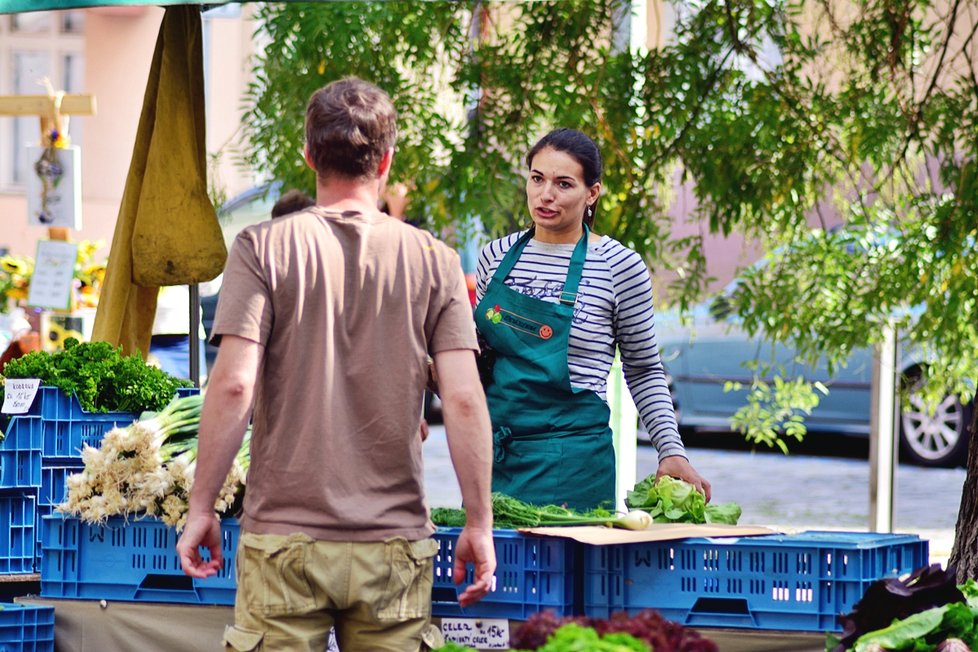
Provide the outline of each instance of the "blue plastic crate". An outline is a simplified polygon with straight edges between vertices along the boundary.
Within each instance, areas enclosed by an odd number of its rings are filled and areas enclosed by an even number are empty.
[[[11,427],[15,420],[25,421],[40,420],[42,436],[41,451],[44,457],[78,457],[84,444],[97,446],[106,432],[116,427],[126,427],[138,418],[138,414],[126,412],[89,412],[82,408],[76,396],[66,396],[60,389],[50,386],[41,386],[28,413],[11,419]],[[180,388],[175,395],[184,396],[199,393],[198,388]]]
[[[64,501],[67,495],[67,479],[69,475],[82,472],[85,465],[77,458],[44,458],[41,469],[41,486],[37,491],[36,522],[35,570],[40,571],[42,545],[42,518],[56,513],[55,508]]]
[[[460,589],[453,582],[454,550],[461,528],[439,528],[434,536],[441,547],[434,560],[434,575],[432,595],[432,615],[442,617],[479,617],[524,620],[534,613],[548,608],[560,615],[574,615],[580,607],[579,579],[576,575],[580,569],[578,552],[580,544],[570,539],[527,535],[511,530],[494,530],[493,534],[497,564],[492,591],[474,605],[464,609],[459,606],[457,596]],[[473,580],[470,568],[461,589]]]
[[[683,540],[604,546],[585,546],[584,614],[601,618],[622,610],[632,613],[648,608],[657,609],[664,617],[685,625],[820,632],[841,630],[836,616],[849,612],[874,580],[906,574],[929,563],[929,543],[916,535],[811,531],[798,534],[721,539],[692,538]]]
[[[67,480],[68,476],[84,471],[84,463],[78,458],[43,458],[41,468],[41,481],[38,496],[38,508],[47,508],[48,514],[57,505],[63,502],[67,495]]]
[[[240,530],[236,519],[222,520],[223,545],[223,566],[217,576],[201,580],[188,577],[183,573],[175,548],[178,537],[176,531],[157,520],[148,518],[136,521],[113,517],[103,526],[87,524],[76,518],[53,515],[42,518],[41,596],[52,598],[95,599],[195,604],[233,605],[236,588],[234,562]]]
[[[35,497],[30,492],[0,491],[0,575],[33,573],[36,547]]]
[[[89,412],[83,409],[75,395],[67,396],[58,388],[47,386],[41,386],[31,410],[31,415],[37,410],[44,427],[43,446],[43,456],[67,457],[80,455],[84,443],[96,447],[106,432],[115,427],[126,427],[138,418],[137,414],[125,412]]]
[[[42,456],[43,429],[39,419],[27,417],[13,416],[7,424],[4,438],[0,443],[0,489],[28,487],[38,487],[41,482],[40,471]]]
[[[55,611],[53,606],[26,605],[7,603],[0,603],[0,652],[53,652],[55,633]]]

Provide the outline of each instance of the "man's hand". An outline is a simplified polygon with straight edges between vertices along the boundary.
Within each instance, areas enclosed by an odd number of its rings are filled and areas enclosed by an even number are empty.
[[[459,596],[459,604],[463,607],[467,607],[483,598],[492,588],[493,575],[496,567],[496,561],[491,529],[474,528],[466,527],[461,532],[455,547],[455,552],[453,574],[453,582],[458,585],[465,581],[467,566],[471,562],[474,566],[474,581]]]
[[[683,480],[691,484],[704,495],[707,503],[711,500],[711,486],[709,482],[699,474],[685,458],[677,455],[664,458],[659,464],[656,475],[656,479],[665,475]]]
[[[201,579],[216,575],[223,565],[222,552],[222,538],[219,519],[215,513],[189,514],[185,529],[177,544],[177,549],[181,562],[182,568],[186,575]],[[210,561],[205,561],[200,552],[200,546],[207,548],[210,553]]]

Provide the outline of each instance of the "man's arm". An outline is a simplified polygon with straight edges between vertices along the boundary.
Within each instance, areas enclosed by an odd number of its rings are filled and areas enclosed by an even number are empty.
[[[459,537],[455,553],[454,579],[457,585],[464,580],[467,563],[473,563],[475,568],[474,582],[458,597],[463,608],[483,598],[491,587],[496,564],[492,536],[491,484],[492,442],[491,424],[484,394],[476,366],[474,352],[470,350],[451,350],[434,354],[434,361],[442,402],[443,417],[451,458],[458,480],[466,513],[466,525]]]
[[[226,335],[222,337],[217,359],[209,380],[202,410],[199,432],[199,450],[186,527],[177,545],[182,567],[187,575],[202,578],[216,574],[222,563],[220,523],[213,509],[219,492],[239,450],[249,421],[257,376],[263,357],[264,349],[260,344],[241,337]],[[200,554],[199,545],[208,548],[211,560],[205,563]]]

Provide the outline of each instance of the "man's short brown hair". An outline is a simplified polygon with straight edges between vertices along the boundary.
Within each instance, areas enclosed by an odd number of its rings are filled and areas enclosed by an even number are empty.
[[[375,177],[384,154],[394,146],[396,139],[396,112],[388,95],[379,87],[357,78],[349,77],[331,83],[316,91],[311,97],[307,106],[305,134],[309,155],[318,176],[323,177],[333,175],[354,179]]]

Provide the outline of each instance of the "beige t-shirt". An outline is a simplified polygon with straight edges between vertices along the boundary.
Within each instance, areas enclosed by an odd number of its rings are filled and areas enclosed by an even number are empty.
[[[216,339],[230,333],[265,345],[264,363],[259,372],[243,523],[246,531],[275,534],[304,533],[323,540],[376,541],[395,536],[416,540],[433,532],[426,510],[419,428],[420,412],[427,375],[427,356],[440,351],[477,348],[472,313],[457,252],[425,232],[383,214],[332,213],[318,207],[250,227],[239,233],[229,255],[213,328]]]

